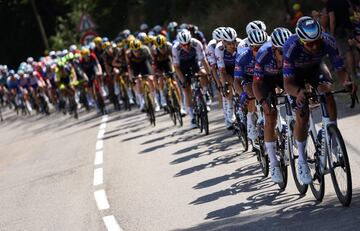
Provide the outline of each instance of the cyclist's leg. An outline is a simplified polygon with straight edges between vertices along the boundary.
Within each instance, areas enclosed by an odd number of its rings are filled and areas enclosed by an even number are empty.
[[[247,118],[247,126],[248,136],[251,140],[255,140],[257,137],[255,123],[255,113],[256,109],[255,102],[254,100],[250,100],[247,105],[247,111],[248,109]],[[249,97],[254,97],[253,91],[252,88],[252,78],[249,76],[245,76],[247,77],[243,77],[242,82],[241,82],[244,92],[246,92]]]

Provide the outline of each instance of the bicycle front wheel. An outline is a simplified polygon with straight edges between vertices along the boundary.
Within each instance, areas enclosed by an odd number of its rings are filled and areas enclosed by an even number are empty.
[[[279,129],[276,129],[277,143],[277,152],[280,158],[280,167],[283,178],[283,182],[279,184],[280,189],[283,190],[286,188],[288,180],[288,167],[285,162],[285,141],[286,137],[284,134],[284,132],[280,132]]]
[[[173,105],[175,113],[175,116],[178,121],[180,126],[183,126],[183,121],[181,113],[181,109],[180,105],[179,100],[174,90],[172,90],[173,101]]]
[[[336,193],[339,200],[343,206],[349,206],[351,202],[352,196],[352,185],[350,165],[345,144],[341,134],[339,130],[335,124],[331,124],[328,126],[329,142],[328,158],[329,164],[330,172],[333,183],[334,188]]]

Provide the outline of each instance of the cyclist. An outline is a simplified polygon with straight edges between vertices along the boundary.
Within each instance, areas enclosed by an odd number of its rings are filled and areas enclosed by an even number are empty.
[[[235,30],[230,27],[226,27],[221,30],[222,34],[222,41],[217,44],[215,50],[215,55],[220,74],[221,86],[223,86],[223,107],[225,120],[225,124],[228,130],[232,130],[235,117],[233,109],[233,103],[232,99],[233,95],[231,87],[233,85],[233,81],[235,64],[235,60],[237,52],[237,48],[240,43],[237,39],[237,34]]]
[[[336,71],[337,75],[345,88],[350,90],[352,94],[356,92],[357,86],[351,80],[345,68],[344,62],[339,53],[334,37],[321,31],[321,25],[310,17],[304,16],[299,19],[296,26],[296,35],[291,36],[285,43],[283,48],[284,58],[284,66],[283,70],[284,76],[284,87],[286,91],[290,96],[290,101],[295,109],[303,109],[301,110],[296,110],[296,116],[294,134],[298,149],[299,154],[298,177],[301,182],[305,184],[310,184],[312,180],[309,167],[306,160],[307,159],[305,149],[307,137],[307,127],[309,119],[309,109],[306,103],[305,88],[305,83],[309,84],[321,93],[331,92],[332,84],[331,78],[324,69],[324,65],[322,65],[322,57],[329,56],[331,62]],[[337,114],[335,101],[333,95],[326,95],[326,101],[330,119],[330,123],[336,123]]]
[[[172,46],[170,42],[166,41],[166,37],[162,35],[159,35],[155,37],[154,44],[151,49],[153,57],[153,66],[154,72],[158,74],[161,77],[158,79],[159,83],[159,87],[161,102],[162,106],[165,107],[166,106],[166,102],[163,91],[164,89],[164,79],[162,78],[162,74],[165,73],[169,73],[174,71],[174,69],[172,63]],[[179,87],[176,81],[174,79],[173,84],[179,97],[180,103],[180,105],[182,101],[181,98],[181,92]],[[180,113],[185,114],[185,111],[181,108],[182,112]]]
[[[256,20],[249,22],[246,27],[246,32],[247,36],[254,30],[261,30],[265,32],[266,32],[266,26],[264,22],[259,20]],[[249,39],[248,37],[247,37],[243,39],[242,47],[248,47],[250,46]],[[272,39],[269,36],[268,40]],[[241,48],[240,46],[239,48]]]
[[[94,97],[95,95],[101,97],[102,97],[102,94],[96,94],[96,91],[100,91],[100,81],[98,81],[98,83],[95,87],[94,83],[95,79],[101,80],[100,79],[102,75],[102,69],[100,64],[95,54],[91,53],[89,49],[87,48],[82,48],[81,52],[80,65],[82,69],[85,73],[88,78],[88,87],[90,88],[88,101],[91,106],[94,105]],[[99,109],[97,103],[95,108]]]
[[[173,60],[174,65],[176,73],[182,85],[183,90],[185,97],[188,114],[190,115],[191,119],[191,127],[196,128],[196,123],[193,111],[192,104],[192,93],[190,85],[191,85],[191,75],[198,73],[200,75],[208,75],[210,72],[210,68],[208,63],[205,58],[205,53],[201,42],[196,39],[192,38],[191,33],[187,30],[184,29],[178,33],[177,38],[178,42],[174,44],[172,48]],[[200,79],[202,87],[206,90],[208,83],[207,78],[201,77]],[[199,63],[201,63],[201,69],[199,64]]]
[[[277,86],[283,90],[283,78],[282,74],[283,58],[282,47],[287,39],[290,37],[291,33],[288,29],[280,27],[273,30],[271,37],[271,42],[266,42],[259,50],[256,56],[256,60],[253,81],[253,91],[256,98],[262,106],[265,117],[264,136],[266,150],[270,159],[271,169],[271,177],[273,182],[278,183],[283,183],[283,178],[276,155],[276,138],[275,129],[277,117],[277,113],[276,108],[271,108],[267,100],[270,94],[275,94]]]
[[[203,45],[204,46],[208,45],[207,44],[206,39],[203,33],[203,32],[200,31],[197,26],[192,24],[188,24],[187,28],[190,32],[193,38],[194,38],[200,41]]]
[[[241,93],[242,89],[248,96],[253,97],[252,85],[255,63],[255,58],[257,53],[259,49],[268,39],[268,35],[263,30],[255,29],[250,32],[248,36],[249,47],[245,47],[240,49],[237,54],[235,63],[234,80],[234,86],[237,93]],[[247,106],[248,110],[247,119],[247,133],[249,138],[254,141],[257,136],[255,128],[255,101],[250,101]]]
[[[173,44],[175,43],[176,39],[177,32],[178,28],[178,23],[174,21],[173,21],[169,23],[167,27],[168,31],[167,29],[167,41],[169,41]]]
[[[23,70],[18,70],[18,72],[17,72],[19,77],[18,80],[19,91],[23,94],[25,103],[29,111],[31,112],[32,110],[31,103],[30,105],[29,90],[30,86],[28,77],[26,76]]]
[[[128,66],[128,70],[130,78],[133,79],[141,75],[148,75],[147,80],[154,99],[155,107],[155,111],[160,111],[160,106],[157,99],[156,94],[156,90],[154,82],[153,71],[151,67],[152,60],[151,53],[148,47],[143,45],[140,40],[136,39],[130,41],[130,49],[127,51],[126,56]],[[136,79],[137,92],[140,98],[140,108],[142,111],[145,109],[145,105],[144,96],[142,90],[141,81]]]

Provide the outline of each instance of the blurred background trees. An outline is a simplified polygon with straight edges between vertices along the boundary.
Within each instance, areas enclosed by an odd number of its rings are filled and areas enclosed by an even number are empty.
[[[313,8],[320,7],[322,1],[300,0],[225,0],[219,1],[213,0],[94,0],[35,0],[38,12],[41,17],[51,50],[57,50],[66,48],[73,43],[78,44],[81,35],[76,29],[83,11],[90,14],[97,25],[96,32],[101,36],[106,36],[112,39],[123,29],[128,28],[134,31],[139,29],[139,25],[145,22],[151,27],[158,24],[165,27],[169,21],[185,22],[195,24],[209,37],[214,28],[221,25],[231,26],[236,29],[240,38],[245,36],[245,25],[251,20],[259,19],[265,21],[270,31],[276,26],[289,26],[288,22],[285,20],[287,13],[291,13],[291,6],[296,2],[301,2],[304,14],[309,14]],[[5,63],[14,68],[23,60],[30,56],[38,57],[44,55],[45,48],[37,22],[31,4],[31,0],[0,0],[0,23],[1,33],[0,40],[1,44],[0,63]]]

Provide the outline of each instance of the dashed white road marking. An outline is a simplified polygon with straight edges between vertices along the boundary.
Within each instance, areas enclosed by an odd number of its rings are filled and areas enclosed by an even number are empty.
[[[103,164],[103,151],[97,151],[95,155],[94,165],[99,165]]]
[[[116,220],[114,216],[112,215],[108,216],[106,216],[102,218],[108,231],[122,231],[122,230]]]
[[[103,139],[105,133],[105,129],[100,129],[98,133],[97,139]]]
[[[105,190],[101,189],[102,190],[98,190],[94,192],[95,201],[96,201],[98,209],[101,210],[108,209],[110,207],[108,202]]]
[[[102,121],[100,122],[104,123],[107,122],[108,118],[108,115],[104,115],[103,117],[102,115]]]
[[[103,140],[98,140],[96,143],[96,149],[97,151],[102,150],[103,146]]]
[[[100,125],[100,129],[105,129],[106,127],[106,123],[105,122]]]
[[[93,185],[95,186],[103,184],[103,168],[96,168],[94,171],[94,178]]]

